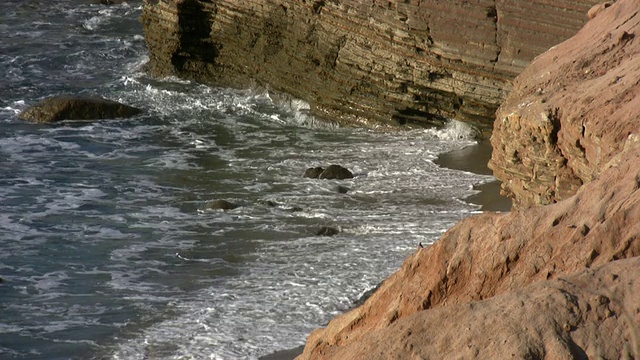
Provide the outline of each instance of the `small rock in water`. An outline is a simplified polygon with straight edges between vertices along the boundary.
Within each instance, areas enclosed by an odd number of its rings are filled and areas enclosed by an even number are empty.
[[[348,192],[350,189],[344,186],[339,185],[336,187],[336,191],[339,193],[344,194],[348,193]]]
[[[321,179],[340,179],[340,180],[344,179],[353,178],[352,172],[345,168],[339,165],[331,165],[320,174],[319,177]]]
[[[316,233],[317,236],[333,236],[339,233],[339,230],[335,228],[331,227],[325,227],[327,226],[323,227],[319,230]]]
[[[106,119],[125,118],[134,116],[142,112],[140,109],[117,102],[97,97],[67,96],[56,96],[44,100],[28,108],[19,115],[19,118],[29,121],[41,123],[52,123],[64,120],[93,120]]]
[[[209,209],[222,210],[231,210],[239,207],[239,205],[230,202],[225,200],[215,200],[207,204],[207,208]]]
[[[308,168],[305,172],[303,176],[303,177],[310,178],[318,178],[320,175],[324,170],[324,168],[320,167],[314,167],[312,168]]]

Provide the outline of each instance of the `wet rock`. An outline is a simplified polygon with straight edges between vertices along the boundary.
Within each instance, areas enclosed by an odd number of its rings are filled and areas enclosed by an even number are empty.
[[[345,168],[339,165],[334,164],[328,167],[319,175],[319,179],[340,179],[338,180],[353,178],[352,172]]]
[[[239,205],[230,202],[225,200],[215,200],[208,203],[207,206],[208,209],[219,210],[231,210],[239,207]]]
[[[303,177],[310,178],[318,178],[320,175],[325,169],[321,167],[315,167],[311,168],[308,168],[305,172],[303,176]]]
[[[141,113],[140,109],[117,102],[101,98],[91,97],[57,96],[42,101],[28,108],[19,115],[21,119],[34,122],[43,123],[52,123],[64,120],[93,120],[123,118],[131,117]]]
[[[326,227],[323,227],[316,232],[316,236],[332,236],[336,235],[340,232],[337,228],[324,226]]]
[[[335,189],[338,193],[343,194],[349,193],[350,189],[344,186],[338,185]]]
[[[277,208],[284,211],[289,212],[298,212],[304,210],[300,207],[298,206],[290,206],[285,204],[270,200],[266,200],[268,201],[259,201],[259,203],[261,203],[271,208]]]

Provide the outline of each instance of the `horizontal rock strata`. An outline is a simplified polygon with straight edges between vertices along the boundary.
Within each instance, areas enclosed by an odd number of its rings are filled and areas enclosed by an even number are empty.
[[[503,192],[514,199],[514,206],[524,207],[555,202],[572,196],[582,185],[595,179],[610,160],[630,141],[629,135],[637,134],[640,128],[640,101],[638,86],[640,79],[640,20],[638,2],[627,1],[602,10],[572,40],[555,47],[533,62],[516,81],[512,95],[499,109],[492,139],[493,153],[490,165],[496,177],[503,181]]]
[[[588,9],[598,1],[590,0],[566,1],[464,1],[408,0],[404,1],[324,0],[146,0],[142,19],[150,55],[148,70],[159,76],[176,75],[211,84],[236,87],[263,86],[308,101],[314,115],[348,124],[370,124],[439,123],[446,118],[456,118],[489,128],[493,122],[495,110],[509,92],[511,80],[537,55],[572,35],[585,23]]]

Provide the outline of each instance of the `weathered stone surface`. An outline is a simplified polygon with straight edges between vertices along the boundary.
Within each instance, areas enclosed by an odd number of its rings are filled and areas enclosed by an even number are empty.
[[[572,35],[585,23],[587,12],[598,0],[557,1],[541,0],[528,1],[484,0],[477,1],[397,0],[386,1],[352,0],[232,0],[209,1],[189,0],[146,0],[142,19],[150,55],[148,67],[152,74],[160,76],[175,75],[217,85],[240,87],[260,85],[310,102],[312,114],[347,124],[393,125],[406,123],[439,124],[445,118],[456,118],[490,128],[496,109],[509,93],[511,80],[537,55]]]
[[[640,354],[638,339],[640,335],[640,277],[636,276],[640,271],[640,258],[620,260],[592,269],[587,269],[572,275],[532,285],[517,291],[497,296],[485,301],[454,305],[417,313],[412,316],[401,319],[390,326],[367,334],[359,341],[343,347],[335,347],[327,350],[322,357],[337,359],[469,359],[602,359],[637,358]]]
[[[20,119],[42,123],[50,123],[65,120],[93,120],[104,119],[125,118],[134,116],[140,113],[141,110],[121,103],[100,98],[79,97],[65,96],[55,96],[47,99],[28,108],[19,115]]]
[[[636,36],[640,31],[640,16],[637,11],[640,5],[637,1],[619,1],[597,14],[573,39],[557,46],[536,59],[516,80],[513,93],[499,109],[492,136],[493,154],[489,165],[502,182],[503,192],[514,198],[514,206],[519,207],[550,203],[570,197],[584,184],[596,178],[608,162],[639,132],[640,124],[640,43]]]

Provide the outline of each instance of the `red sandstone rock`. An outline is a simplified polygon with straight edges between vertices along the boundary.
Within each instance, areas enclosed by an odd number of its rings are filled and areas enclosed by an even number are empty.
[[[511,80],[537,55],[575,33],[586,21],[585,13],[599,0],[558,1],[540,0],[478,1],[402,0],[222,0],[216,1],[176,0],[146,0],[142,20],[145,26],[145,37],[150,53],[149,70],[157,76],[176,75],[212,84],[239,87],[258,85],[289,94],[309,102],[314,115],[348,124],[441,123],[444,118],[455,118],[490,128],[496,109],[509,93]]]
[[[483,301],[448,306],[428,311],[422,311],[399,320],[388,327],[370,332],[358,341],[342,347],[329,348],[319,357],[350,360],[395,359],[570,359],[600,358],[604,359],[637,358],[640,354],[640,281],[640,257],[615,261],[593,269],[587,269],[573,275],[539,283]]]
[[[589,19],[593,19],[594,18],[601,12],[605,9],[612,5],[612,2],[606,2],[599,4],[595,5],[588,11],[587,15]]]

